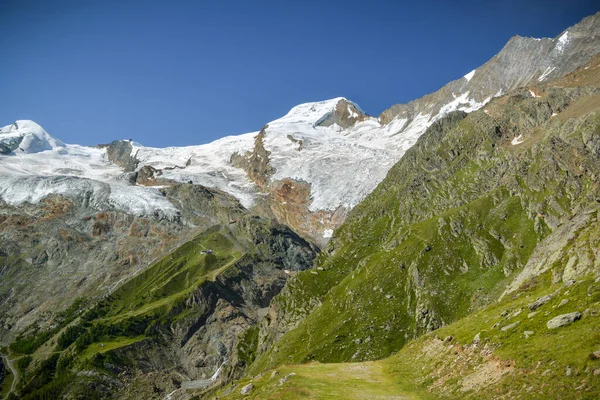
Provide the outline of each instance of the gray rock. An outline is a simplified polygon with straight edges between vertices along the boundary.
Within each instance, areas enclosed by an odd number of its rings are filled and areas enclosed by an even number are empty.
[[[291,377],[297,375],[293,372],[286,375],[286,376],[280,379],[280,385],[282,385],[287,382],[287,380]]]
[[[366,119],[367,117],[355,104],[344,99],[341,99],[336,105],[335,111],[329,113],[320,120],[315,123],[315,126],[328,126],[337,125],[343,128],[348,128],[352,126],[357,122]]]
[[[564,287],[569,287],[573,285],[576,281],[573,279],[569,279],[564,285],[566,286]]]
[[[130,141],[122,140],[116,140],[107,145],[101,147],[106,147],[107,156],[110,161],[124,169],[127,173],[135,170],[138,166],[139,162],[136,157],[131,155],[133,147]]]
[[[552,295],[546,295],[538,299],[529,305],[530,312],[531,311],[533,311],[545,304],[549,302],[552,298]]]
[[[254,385],[251,383],[248,384],[242,387],[240,393],[243,395],[249,395],[252,391],[254,389]]]
[[[523,333],[525,337],[526,338],[530,338],[528,337],[534,334],[534,331],[524,331]]]
[[[568,299],[564,299],[559,303],[558,307],[561,307],[567,304],[569,301]]]
[[[563,314],[556,317],[548,321],[547,324],[548,329],[555,329],[572,323],[577,320],[581,319],[581,314],[578,312],[573,312],[571,313]]]
[[[507,325],[501,328],[501,331],[506,331],[510,330],[515,327],[521,322],[519,321],[516,322],[508,325]]]

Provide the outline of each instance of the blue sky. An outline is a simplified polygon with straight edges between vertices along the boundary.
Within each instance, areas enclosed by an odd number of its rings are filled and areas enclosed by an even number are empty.
[[[68,143],[96,144],[129,137],[146,145],[159,146],[202,144],[224,136],[257,130],[299,103],[343,96],[358,103],[368,114],[376,115],[393,104],[418,98],[469,72],[495,55],[512,35],[552,37],[600,8],[595,1],[512,1],[324,1],[199,1],[72,0],[58,1],[0,0],[0,127],[19,119],[33,119],[56,137]]]

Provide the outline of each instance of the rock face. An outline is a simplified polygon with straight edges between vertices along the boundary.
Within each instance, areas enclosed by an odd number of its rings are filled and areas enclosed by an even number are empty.
[[[140,185],[149,186],[153,186],[160,185],[168,183],[160,179],[161,174],[162,176],[162,171],[158,170],[152,166],[146,165],[139,169],[135,174],[135,180],[136,184]]]
[[[564,326],[568,325],[580,319],[582,315],[578,312],[573,312],[571,313],[563,314],[556,317],[548,321],[547,324],[548,329],[555,329]]]
[[[117,211],[97,212],[85,199],[73,200],[60,196],[49,196],[37,205],[16,206],[0,202],[0,240],[3,244],[0,259],[4,267],[0,284],[0,295],[4,300],[0,308],[3,315],[0,334],[3,338],[12,337],[36,320],[43,326],[51,323],[54,316],[49,310],[64,309],[74,298],[83,297],[92,299],[114,289],[122,281],[133,275],[153,260],[207,228],[218,223],[228,224],[244,211],[238,201],[227,194],[193,185],[179,184],[163,190],[162,195],[182,208],[181,218],[173,221],[157,217],[141,217]]]
[[[345,99],[341,99],[337,103],[332,111],[326,114],[314,124],[318,126],[328,127],[336,125],[343,129],[347,129],[352,127],[358,122],[367,120],[368,116],[355,104]]]
[[[111,142],[109,145],[106,145],[106,152],[109,160],[113,163],[121,167],[126,172],[131,172],[135,170],[139,164],[139,160],[136,159],[134,154],[132,154],[133,147],[130,141],[120,140]]]
[[[255,138],[255,143],[252,151],[244,155],[236,153],[232,154],[231,159],[232,164],[237,167],[245,170],[249,178],[256,183],[261,190],[265,191],[270,177],[274,172],[273,168],[270,166],[269,159],[270,152],[265,149],[264,144],[265,131],[266,127],[264,127]]]

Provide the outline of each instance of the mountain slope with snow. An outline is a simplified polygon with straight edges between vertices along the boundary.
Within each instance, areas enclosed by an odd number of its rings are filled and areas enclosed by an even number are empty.
[[[342,97],[324,101],[297,105],[284,116],[267,124],[262,131],[226,137],[205,145],[182,147],[152,148],[129,142],[131,169],[112,163],[105,147],[96,148],[65,144],[54,138],[33,121],[20,121],[0,129],[0,197],[9,204],[36,203],[49,194],[85,197],[98,210],[120,210],[140,215],[177,218],[178,209],[161,195],[159,188],[172,182],[189,182],[219,189],[237,197],[246,208],[265,204],[278,219],[321,244],[326,242],[332,230],[341,224],[348,212],[367,196],[385,177],[388,171],[433,123],[453,111],[473,112],[494,98],[516,87],[529,86],[534,89],[536,84],[571,71],[585,63],[599,51],[600,17],[599,13],[583,20],[554,39],[512,38],[499,54],[483,65],[431,94],[407,104],[395,105],[376,118],[368,116],[354,103]],[[136,179],[145,170],[154,180]]]

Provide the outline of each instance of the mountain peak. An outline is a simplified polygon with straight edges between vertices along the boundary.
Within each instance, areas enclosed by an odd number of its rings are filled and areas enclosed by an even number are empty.
[[[271,127],[287,124],[309,124],[315,126],[330,126],[336,123],[342,127],[349,126],[366,116],[359,106],[343,97],[339,97],[317,102],[311,102],[300,104],[294,107],[283,117],[269,123]]]
[[[13,124],[0,128],[0,154],[9,154],[15,152],[32,153],[36,153],[57,148],[64,147],[64,143],[56,139],[46,132],[40,125],[33,121],[29,120],[16,120]]]

